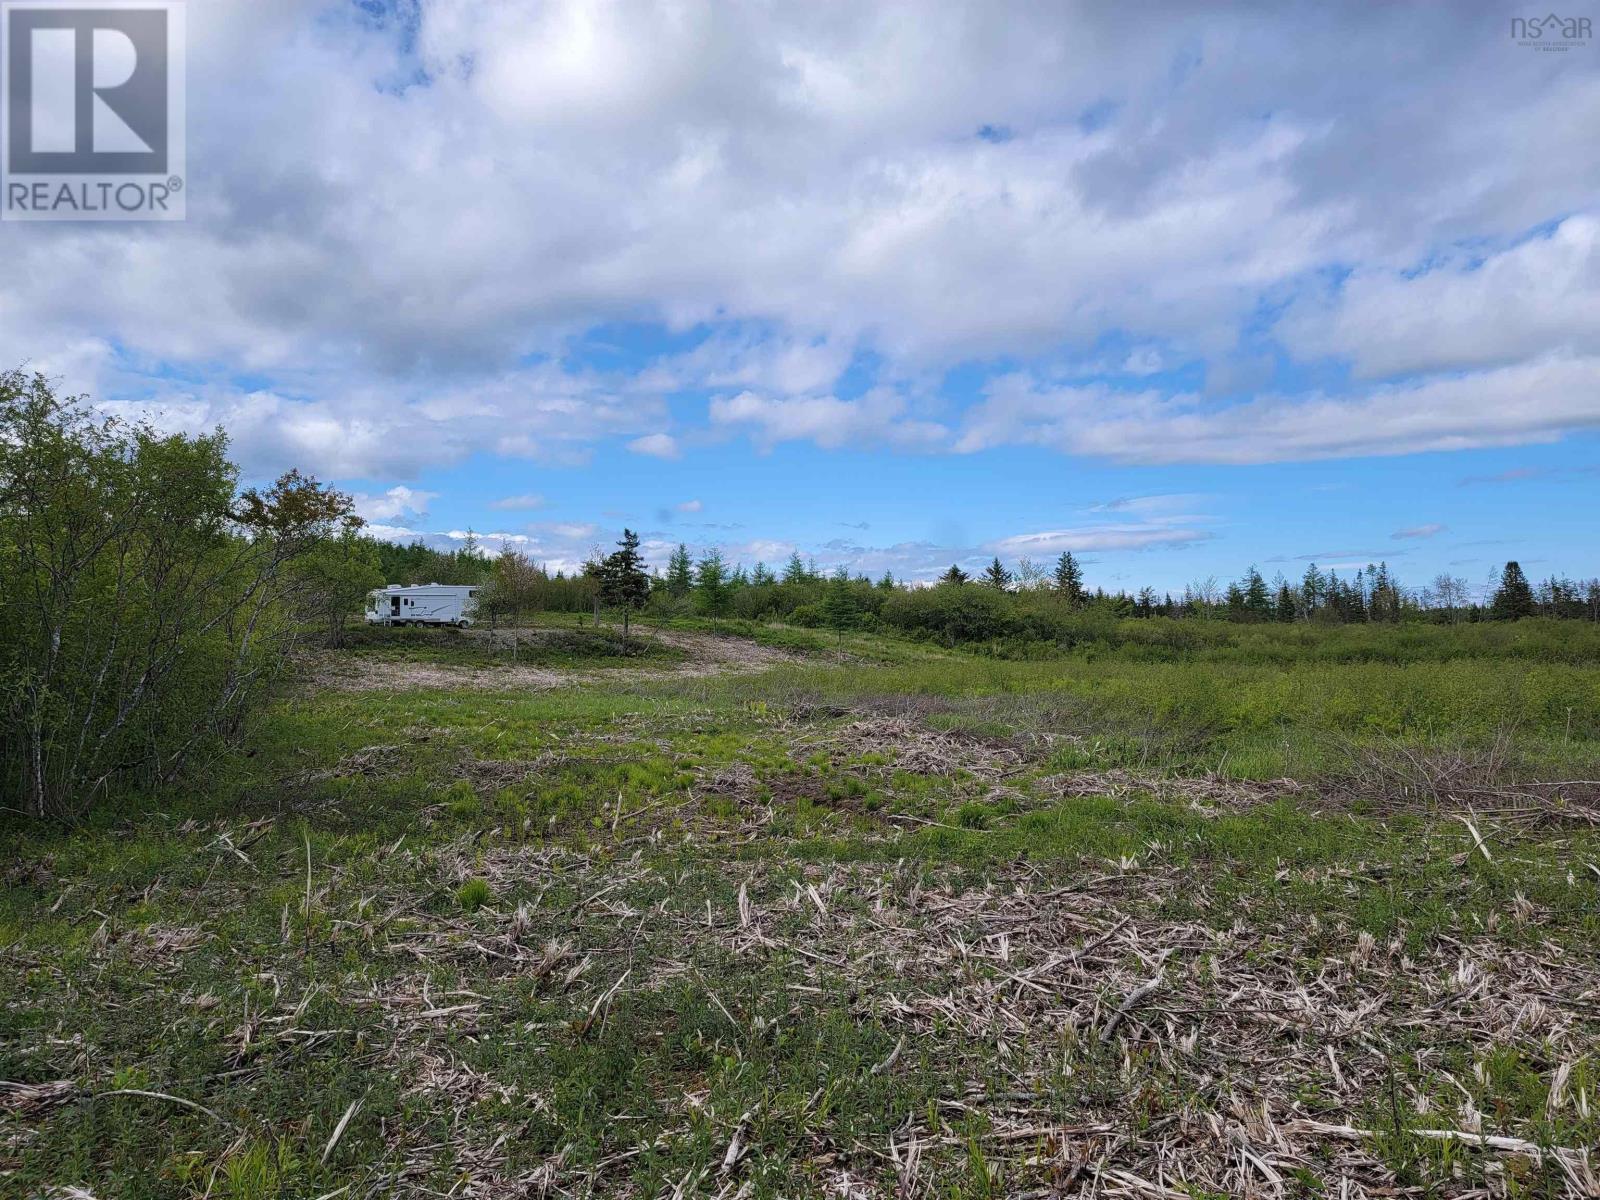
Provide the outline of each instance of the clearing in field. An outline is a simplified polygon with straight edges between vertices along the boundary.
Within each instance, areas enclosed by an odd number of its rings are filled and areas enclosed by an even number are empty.
[[[372,636],[323,658],[201,794],[168,796],[71,833],[9,832],[0,951],[0,1175],[6,1194],[115,1197],[554,1196],[1600,1196],[1600,666],[1589,650],[1558,660],[1439,628],[1423,650],[1373,629],[1367,653],[1320,655],[1314,629],[1261,633],[1253,647],[1162,663],[1086,656],[1017,663],[854,634],[646,632],[629,648],[600,633],[509,636]]]

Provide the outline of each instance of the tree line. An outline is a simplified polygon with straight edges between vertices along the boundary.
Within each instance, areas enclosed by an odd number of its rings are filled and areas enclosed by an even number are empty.
[[[1553,575],[1533,584],[1516,561],[1506,562],[1481,589],[1474,590],[1466,579],[1442,573],[1421,587],[1405,587],[1384,561],[1343,574],[1311,564],[1299,579],[1265,578],[1254,565],[1237,579],[1221,584],[1213,577],[1192,581],[1179,595],[1150,588],[1111,591],[1087,585],[1082,563],[1069,551],[1045,567],[1025,558],[1010,567],[997,557],[975,576],[954,563],[929,588],[883,574],[876,580],[840,567],[829,573],[796,552],[781,566],[731,564],[716,547],[697,557],[679,543],[662,569],[651,571],[641,559],[639,535],[628,529],[610,555],[595,551],[579,572],[549,571],[513,547],[489,558],[470,537],[462,548],[440,552],[417,541],[408,547],[374,544],[389,581],[473,583],[487,588],[479,609],[492,621],[535,611],[590,612],[594,607],[667,616],[731,617],[841,628],[866,627],[883,618],[891,624],[928,601],[887,602],[898,593],[971,591],[993,593],[1027,608],[1049,603],[1071,612],[1090,611],[1121,618],[1211,619],[1238,622],[1312,622],[1324,624],[1417,621],[1452,623],[1542,617],[1600,621],[1600,579],[1574,580]]]

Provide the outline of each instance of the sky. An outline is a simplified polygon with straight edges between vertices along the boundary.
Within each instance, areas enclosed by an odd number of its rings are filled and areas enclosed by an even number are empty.
[[[1091,586],[1180,591],[1188,581],[1387,562],[1404,584],[1449,572],[1477,587],[1513,556],[1534,576],[1600,574],[1600,44],[1550,52],[1512,37],[1513,4],[899,4],[522,3],[517,0],[192,0],[188,20],[188,221],[169,224],[0,224],[0,365],[38,368],[107,409],[191,433],[224,426],[247,483],[299,466],[351,492],[378,535],[451,546],[468,532],[569,570],[631,526],[658,564],[677,542],[771,565],[797,551],[824,567],[928,580],[949,566],[1077,554]]]

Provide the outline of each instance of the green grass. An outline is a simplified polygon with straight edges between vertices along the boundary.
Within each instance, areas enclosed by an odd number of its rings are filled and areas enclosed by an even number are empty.
[[[1381,663],[1314,651],[1291,663],[1091,657],[1016,662],[858,635],[776,630],[760,635],[809,659],[756,674],[621,679],[538,692],[455,690],[297,695],[267,713],[242,749],[184,790],[105,807],[83,828],[0,825],[0,1080],[69,1086],[54,1103],[0,1110],[0,1192],[26,1196],[70,1185],[117,1197],[290,1197],[585,1187],[599,1195],[838,1193],[845,1177],[869,1194],[1000,1195],[1093,1182],[1093,1162],[1148,1177],[1155,1146],[1174,1146],[1196,1194],[1226,1195],[1237,1144],[1196,1131],[1266,1107],[1280,1127],[1311,1118],[1367,1131],[1360,1148],[1294,1135],[1303,1157],[1278,1167],[1305,1195],[1338,1194],[1338,1178],[1447,1196],[1490,1179],[1508,1195],[1563,1195],[1555,1163],[1427,1138],[1418,1130],[1480,1128],[1554,1147],[1600,1142],[1594,991],[1600,980],[1600,831],[1572,813],[1501,798],[1540,779],[1600,779],[1600,666],[1522,654],[1496,640],[1463,643],[1480,654]],[[452,640],[397,637],[347,650],[473,667]],[[1462,798],[1396,787],[1420,761],[1482,790]],[[1106,1037],[1108,1014],[1155,972],[1162,988]],[[918,1183],[901,1178],[914,1139]]]
[[[667,664],[685,661],[686,653],[653,637],[648,629],[639,626],[625,639],[619,626],[592,627],[540,625],[516,630],[364,627],[346,632],[343,644],[331,653],[337,658],[473,666],[522,664],[528,666],[584,668],[639,664]]]

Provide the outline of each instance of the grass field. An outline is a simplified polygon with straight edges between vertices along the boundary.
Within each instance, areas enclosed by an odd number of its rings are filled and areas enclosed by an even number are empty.
[[[1600,641],[1535,623],[1497,630],[1283,630],[1153,649],[1129,636],[1032,662],[855,634],[776,629],[648,631],[624,654],[607,635],[542,631],[519,645],[453,636],[361,640],[311,666],[238,751],[186,791],[119,806],[80,830],[6,824],[0,936],[0,1194],[114,1197],[553,1196],[1596,1196],[1600,1185]]]

